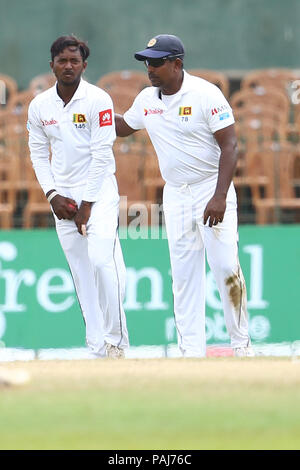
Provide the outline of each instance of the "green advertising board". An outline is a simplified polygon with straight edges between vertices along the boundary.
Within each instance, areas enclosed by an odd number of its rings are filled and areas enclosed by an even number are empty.
[[[0,339],[7,347],[32,349],[85,347],[84,324],[75,293],[70,273],[54,229],[25,231],[17,230],[0,232]],[[298,295],[300,288],[300,225],[288,226],[241,226],[239,232],[240,236],[239,247],[240,260],[247,286],[250,323],[250,332],[253,342],[268,343],[300,340],[300,309],[298,303]],[[172,344],[177,341],[173,317],[173,306],[172,283],[167,240],[163,231],[147,232],[133,238],[126,230],[121,230],[120,235],[127,272],[127,286],[124,306],[127,316],[131,346]],[[207,266],[206,330],[208,344],[229,343],[218,293],[212,274]]]

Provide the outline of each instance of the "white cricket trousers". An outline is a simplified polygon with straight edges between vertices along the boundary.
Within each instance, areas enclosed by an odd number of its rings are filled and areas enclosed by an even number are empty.
[[[73,220],[59,220],[55,217],[57,235],[69,265],[86,328],[86,344],[96,356],[105,356],[105,342],[124,348],[128,347],[128,334],[125,315],[122,303],[125,295],[125,281],[126,271],[118,234],[119,197],[115,175],[106,178],[101,188],[99,199],[92,204],[91,215],[87,225],[87,237],[81,236]],[[68,187],[57,187],[58,193],[66,197],[73,198],[80,207],[83,187],[66,188]]]
[[[216,178],[212,177],[204,182],[180,186],[174,186],[167,183],[164,188],[163,204],[170,256],[173,285],[174,307],[174,312],[179,348],[185,357],[206,357],[205,307],[206,287],[206,258],[213,274],[218,288],[223,308],[225,323],[233,348],[251,345],[248,333],[248,317],[246,303],[246,290],[244,278],[240,267],[238,255],[237,206],[234,185],[230,186],[227,197],[225,215],[222,223],[212,227],[203,224],[203,216],[206,205],[214,193],[216,185]]]

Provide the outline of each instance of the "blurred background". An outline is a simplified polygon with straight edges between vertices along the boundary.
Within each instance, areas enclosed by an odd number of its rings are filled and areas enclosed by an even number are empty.
[[[49,205],[35,179],[29,156],[26,125],[28,105],[32,98],[55,83],[49,65],[51,44],[59,35],[74,34],[88,42],[91,52],[85,79],[105,89],[112,97],[116,112],[122,113],[128,109],[137,93],[149,84],[143,65],[133,58],[134,52],[143,48],[153,36],[162,33],[175,34],[181,38],[186,48],[185,69],[216,84],[228,99],[234,111],[239,147],[239,159],[234,180],[238,194],[241,249],[241,258],[248,286],[250,315],[253,321],[252,333],[256,344],[298,341],[300,327],[296,314],[299,310],[296,294],[300,279],[299,268],[296,261],[299,257],[300,187],[300,152],[299,141],[300,119],[300,3],[296,0],[210,0],[153,0],[149,2],[134,0],[116,0],[109,2],[102,0],[39,0],[0,0],[0,260],[0,337],[5,346],[34,348],[82,345],[82,328],[80,320],[70,335],[59,339],[51,332],[41,341],[41,331],[49,321],[49,333],[60,320],[62,331],[77,308],[64,259],[57,242]],[[166,240],[128,240],[128,228],[133,218],[127,211],[132,204],[141,205],[149,212],[142,222],[146,231],[159,224],[159,234],[163,233],[163,217],[152,221],[150,211],[151,203],[161,203],[163,183],[152,146],[145,132],[141,131],[129,138],[116,140],[114,147],[120,195],[128,199],[121,206],[121,229],[124,235],[122,243],[129,276],[126,304],[134,345],[154,344],[167,346],[174,341],[170,274]],[[215,286],[211,280],[208,286],[208,303],[207,338],[212,344],[226,342],[227,338]],[[141,262],[137,250],[153,253]],[[45,239],[53,248],[45,256]],[[35,327],[28,333],[28,318]],[[287,315],[283,326],[282,314]]]
[[[149,83],[143,65],[133,58],[134,52],[143,48],[151,37],[161,33],[177,34],[186,46],[185,68],[219,86],[229,100],[235,112],[240,149],[240,158],[235,181],[239,198],[239,223],[291,223],[299,221],[299,202],[294,199],[299,196],[300,166],[298,152],[299,104],[298,93],[300,34],[298,24],[300,5],[296,0],[290,0],[285,5],[279,0],[214,0],[210,1],[154,0],[148,3],[135,0],[115,0],[111,2],[91,0],[55,0],[51,2],[30,0],[25,2],[1,0],[0,30],[1,38],[0,58],[1,88],[6,87],[6,103],[1,105],[0,128],[1,168],[4,164],[3,152],[8,159],[8,153],[16,160],[13,172],[15,185],[9,195],[1,191],[1,202],[9,204],[1,218],[2,228],[44,226],[54,223],[47,215],[47,208],[35,204],[45,202],[38,190],[28,190],[34,177],[24,163],[28,158],[26,122],[27,106],[33,96],[53,84],[54,79],[49,66],[51,44],[60,35],[74,33],[89,43],[91,53],[85,77],[93,84],[97,84],[107,90],[113,98],[116,111],[122,112],[128,109],[137,93]],[[161,201],[162,184],[152,148],[145,134],[141,133],[134,139],[117,141],[115,146],[120,194],[128,196],[128,201]],[[266,169],[261,159],[261,151],[269,161]],[[277,153],[277,167],[273,169],[275,145]],[[1,179],[7,181],[9,176],[1,174]],[[133,172],[127,172],[129,161]]]

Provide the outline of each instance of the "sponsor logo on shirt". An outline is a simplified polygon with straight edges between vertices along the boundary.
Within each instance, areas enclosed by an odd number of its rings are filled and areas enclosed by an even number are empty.
[[[225,113],[224,113],[220,115],[219,116],[219,120],[221,121],[226,119],[230,117],[229,113],[227,112]]]
[[[84,114],[73,114],[73,123],[86,123],[86,118]]]
[[[99,112],[99,125],[100,127],[113,125],[112,124],[112,109],[108,109],[101,112]]]
[[[48,121],[49,120],[41,120],[43,126],[45,126],[57,124],[57,121],[56,120],[52,118],[52,119]]]
[[[188,106],[190,107],[179,107],[179,115],[182,116],[187,116],[192,115],[192,107]]]
[[[150,109],[145,109],[144,107],[144,115],[146,116],[152,114],[160,114],[160,115],[164,112],[163,109],[158,108]]]
[[[220,112],[222,112],[229,109],[228,105],[224,104],[219,107],[214,107],[216,108],[211,109],[211,113],[213,116],[219,113]]]

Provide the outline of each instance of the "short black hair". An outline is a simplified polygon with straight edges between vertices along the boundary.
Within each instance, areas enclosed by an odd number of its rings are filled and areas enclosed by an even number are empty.
[[[70,47],[74,47],[78,49],[79,49],[81,55],[84,63],[86,61],[90,54],[90,52],[89,48],[85,42],[79,39],[75,36],[74,35],[71,35],[67,36],[62,36],[56,39],[51,46],[50,53],[51,51],[51,58],[53,62],[55,56],[59,55],[65,48]]]
[[[171,57],[169,60],[167,55],[166,59],[170,61],[174,61],[178,58],[181,60],[181,67],[183,70],[184,66],[184,62],[183,57],[181,58],[182,57]]]

